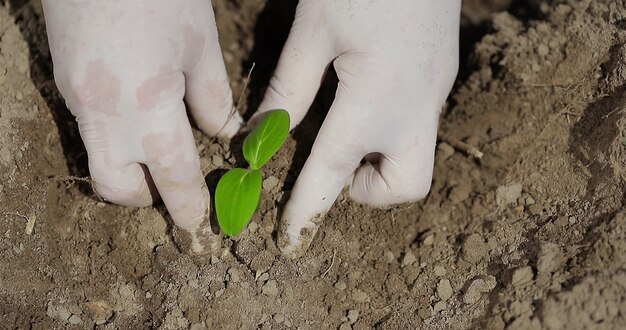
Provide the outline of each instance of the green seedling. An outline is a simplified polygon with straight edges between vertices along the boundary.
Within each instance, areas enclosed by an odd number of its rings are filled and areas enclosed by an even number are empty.
[[[262,185],[262,178],[261,169],[281,147],[289,134],[290,122],[289,113],[285,110],[280,109],[269,112],[247,136],[243,144],[243,155],[249,165],[247,169],[235,168],[228,171],[219,181],[216,189],[215,204],[219,226],[226,235],[234,236],[240,233],[250,221],[258,207],[261,195]]]

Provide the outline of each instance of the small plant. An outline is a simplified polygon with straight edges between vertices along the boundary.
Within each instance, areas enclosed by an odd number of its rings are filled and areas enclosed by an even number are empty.
[[[243,155],[249,165],[249,169],[237,168],[229,170],[219,181],[216,189],[215,204],[219,226],[226,235],[234,236],[240,233],[250,221],[258,207],[262,189],[262,176],[260,170],[280,148],[289,134],[290,122],[289,113],[285,110],[279,109],[268,112],[258,124],[246,137],[243,144]]]

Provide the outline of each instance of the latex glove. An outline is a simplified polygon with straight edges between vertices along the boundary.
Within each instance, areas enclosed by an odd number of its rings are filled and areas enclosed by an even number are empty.
[[[276,70],[259,111],[283,108],[290,112],[293,127],[302,120],[314,99],[328,64],[333,63],[339,79],[336,97],[319,132],[308,158],[295,184],[281,220],[278,245],[287,256],[296,257],[307,249],[322,219],[348,181],[350,196],[355,201],[379,207],[422,199],[428,192],[431,184],[439,114],[453,84],[458,69],[460,0],[351,0],[301,0],[297,8],[296,17]],[[360,165],[365,156],[371,161]]]
[[[120,205],[140,207],[150,205],[159,196],[149,188],[153,181],[175,224],[193,234],[193,250],[200,253],[207,242],[214,248],[219,242],[206,225],[199,233],[201,223],[208,224],[209,196],[183,100],[185,100],[196,123],[206,134],[231,136],[238,131],[242,119],[237,115],[231,116],[233,109],[232,97],[219,45],[213,10],[209,0],[172,1],[168,0],[43,0],[44,11],[57,86],[78,123],[82,139],[88,152],[90,173],[98,194],[106,200]]]

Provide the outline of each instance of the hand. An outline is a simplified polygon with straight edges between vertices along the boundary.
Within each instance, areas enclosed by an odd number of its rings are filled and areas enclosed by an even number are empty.
[[[174,1],[166,0],[103,1],[89,0],[43,0],[44,9],[56,83],[77,121],[89,158],[89,168],[96,192],[106,200],[121,205],[138,207],[150,205],[160,195],[176,225],[192,233],[194,252],[202,251],[202,241],[214,247],[219,243],[206,225],[199,233],[200,224],[208,222],[209,196],[183,100],[184,98],[197,125],[207,134],[230,136],[238,131],[242,121],[233,108],[232,97],[219,45],[211,1],[202,0]]]
[[[461,0],[409,0],[391,1],[383,0],[301,0],[297,8],[296,18],[259,112],[282,107],[290,112],[293,127],[301,121],[313,101],[328,65],[333,62],[339,81],[336,96],[316,139],[309,156],[296,182],[282,216],[278,245],[287,256],[297,257],[308,248],[321,220],[332,205],[346,183],[350,183],[350,196],[355,201],[378,207],[421,199],[428,193],[431,183],[439,113],[454,82],[458,67],[458,41]],[[369,161],[360,165],[364,157]]]

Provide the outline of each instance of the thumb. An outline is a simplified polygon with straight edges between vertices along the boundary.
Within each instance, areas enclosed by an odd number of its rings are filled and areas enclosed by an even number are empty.
[[[251,122],[255,121],[260,114],[275,109],[284,109],[289,112],[291,119],[291,128],[297,126],[305,116],[317,93],[326,70],[334,55],[329,42],[330,34],[325,28],[315,23],[319,20],[310,7],[311,2],[302,2],[298,5],[295,19],[288,38],[283,49],[276,69],[263,99],[256,114],[252,118]]]

